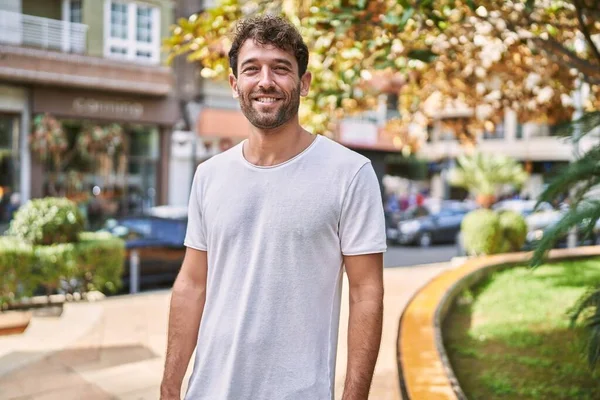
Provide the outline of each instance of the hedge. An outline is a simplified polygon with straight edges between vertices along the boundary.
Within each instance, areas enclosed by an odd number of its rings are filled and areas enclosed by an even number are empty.
[[[76,245],[77,253],[77,279],[86,285],[85,290],[96,290],[114,292],[122,286],[121,277],[123,273],[125,257],[125,242],[107,232],[85,232],[80,235],[80,242]]]
[[[0,307],[4,304],[15,300],[20,297],[31,295],[32,289],[36,284],[32,281],[33,275],[31,270],[35,263],[35,258],[31,246],[15,238],[7,237],[0,237],[0,276],[2,277],[0,283]]]
[[[82,293],[92,290],[98,290],[108,292],[114,292],[120,288],[125,258],[125,248],[124,241],[107,233],[83,232],[78,237],[78,241],[73,243],[62,243],[45,246],[33,246],[13,237],[0,237],[0,272],[3,277],[0,287],[0,305],[17,300],[21,297],[28,296],[43,289],[43,293],[50,294],[59,291],[78,291]]]

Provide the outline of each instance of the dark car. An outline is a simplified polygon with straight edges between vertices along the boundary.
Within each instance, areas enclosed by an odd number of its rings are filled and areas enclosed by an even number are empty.
[[[181,266],[185,252],[184,241],[187,225],[187,217],[162,217],[150,215],[126,217],[108,221],[104,230],[109,232],[125,240],[127,253],[123,277],[124,288],[130,287],[130,261],[132,252],[136,251],[139,258],[139,276],[140,286],[145,288],[171,286]]]
[[[398,233],[396,242],[400,244],[416,244],[423,247],[427,247],[435,243],[455,243],[457,239],[462,221],[465,215],[470,211],[470,207],[445,207],[435,208],[422,206],[416,207],[408,212],[405,217],[398,225]]]

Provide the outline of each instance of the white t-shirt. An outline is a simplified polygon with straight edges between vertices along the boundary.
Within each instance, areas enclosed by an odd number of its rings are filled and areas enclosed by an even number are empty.
[[[190,195],[186,246],[207,251],[208,267],[206,300],[200,328],[195,361],[186,396],[187,400],[318,400],[333,399],[343,262],[342,256],[385,252],[386,244],[383,208],[378,180],[368,159],[323,136],[317,136],[308,148],[290,160],[274,166],[262,167],[251,164],[243,156],[242,143],[198,166]]]

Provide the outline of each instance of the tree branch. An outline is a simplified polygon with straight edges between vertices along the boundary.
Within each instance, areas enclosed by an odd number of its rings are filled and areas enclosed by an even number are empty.
[[[590,84],[595,85],[600,84],[600,67],[597,66],[579,57],[561,44],[551,37],[545,40],[538,37],[531,40],[541,49],[546,51],[553,50],[567,57],[570,60],[565,60],[564,57],[556,56],[555,60],[559,63],[567,67],[574,67],[583,75],[583,79]]]
[[[580,57],[576,54],[568,49],[553,37],[549,35],[547,40],[540,37],[536,37],[532,39],[537,48],[552,54],[560,53],[561,56],[554,57],[555,60],[562,65],[568,68],[575,68],[584,76],[583,79],[590,84],[595,85],[600,85],[600,66],[596,65],[593,63]],[[506,27],[513,32],[518,34],[516,26],[508,18],[505,19]],[[536,23],[526,14],[522,14],[528,24]],[[566,61],[564,57],[569,58]]]
[[[558,63],[568,68],[575,68],[583,75],[583,79],[588,83],[594,85],[600,85],[600,67],[580,57],[576,54],[572,52],[551,36],[547,39],[543,39],[539,37],[535,37],[531,40],[540,50],[548,52],[553,59]],[[507,29],[518,34],[517,26],[508,18],[503,18]],[[476,13],[472,13],[475,17],[483,21],[490,23],[497,32],[501,33],[488,16],[482,16]],[[524,22],[529,25],[538,23],[534,20],[526,13],[520,15],[524,18]],[[560,53],[562,57],[555,54]],[[569,60],[564,60],[565,56]]]
[[[600,52],[591,38],[590,34],[586,26],[583,16],[583,11],[581,6],[578,0],[574,0],[573,4],[574,4],[576,10],[577,18],[579,23],[580,29],[586,40],[591,51],[594,55],[600,64]]]

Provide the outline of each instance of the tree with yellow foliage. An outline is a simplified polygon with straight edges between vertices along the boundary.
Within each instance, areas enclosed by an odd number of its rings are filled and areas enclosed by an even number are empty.
[[[316,133],[329,134],[342,116],[374,108],[382,91],[395,91],[399,97],[400,118],[387,125],[413,151],[425,137],[426,126],[444,110],[467,110],[473,116],[455,127],[459,140],[473,143],[484,129],[491,131],[501,119],[507,107],[515,110],[521,122],[532,121],[552,123],[570,119],[573,111],[572,93],[579,81],[590,85],[590,97],[584,100],[586,109],[598,109],[600,105],[600,4],[595,0],[337,0],[222,0],[217,6],[179,21],[164,44],[171,57],[186,55],[189,61],[200,63],[203,78],[225,79],[229,73],[227,54],[230,44],[229,34],[238,19],[257,13],[283,14],[299,27],[310,49],[309,69],[313,72],[312,90],[300,108],[301,123]]]

